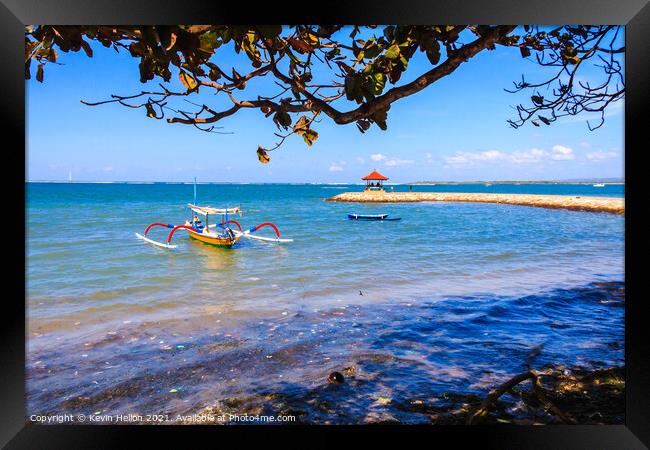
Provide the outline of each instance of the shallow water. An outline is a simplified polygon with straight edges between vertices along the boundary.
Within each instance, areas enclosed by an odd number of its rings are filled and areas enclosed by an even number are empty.
[[[457,203],[369,205],[326,203],[322,199],[359,186],[279,185],[199,185],[199,201],[216,207],[241,206],[245,213],[239,221],[247,227],[270,220],[294,243],[279,245],[245,240],[230,250],[218,250],[190,240],[179,232],[173,239],[180,246],[174,251],[155,248],[134,238],[152,221],[183,223],[193,186],[178,184],[31,184],[27,184],[28,400],[29,412],[189,412],[237,398],[237,408],[297,408],[305,421],[361,422],[377,398],[437,397],[447,392],[484,393],[496,380],[519,370],[531,346],[544,344],[539,363],[552,362],[596,367],[623,363],[623,283],[623,268],[624,218],[613,215],[501,205]],[[622,186],[540,185],[472,186],[490,192],[545,193],[622,196]],[[350,366],[358,368],[355,384],[336,414],[322,406],[326,373]],[[359,222],[346,220],[347,212],[386,213],[403,218],[401,222]],[[420,421],[421,417],[387,404],[379,409],[405,422]],[[167,232],[151,231],[161,241]]]

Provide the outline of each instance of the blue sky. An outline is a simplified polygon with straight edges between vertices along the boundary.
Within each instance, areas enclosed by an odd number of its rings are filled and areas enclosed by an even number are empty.
[[[529,81],[541,80],[546,72],[532,61],[522,58],[517,48],[498,47],[493,51],[485,51],[461,66],[458,70],[417,94],[394,103],[389,111],[388,130],[382,131],[374,126],[362,135],[353,124],[340,126],[325,117],[314,127],[320,135],[313,147],[307,147],[298,135],[287,139],[281,148],[271,153],[271,163],[260,164],[255,151],[258,145],[270,148],[276,140],[274,123],[256,110],[244,110],[218,123],[228,135],[201,132],[190,126],[148,119],[143,109],[130,109],[114,104],[92,107],[81,104],[80,100],[105,100],[113,93],[126,95],[157,87],[158,79],[146,84],[139,83],[138,60],[125,53],[93,45],[95,56],[88,59],[83,52],[58,54],[61,65],[47,65],[44,84],[26,80],[27,108],[27,180],[67,180],[70,170],[75,181],[191,181],[195,176],[203,182],[357,182],[372,169],[377,169],[396,182],[427,180],[555,180],[585,178],[623,177],[624,119],[622,102],[610,106],[604,127],[590,132],[583,116],[560,119],[550,126],[535,127],[529,124],[515,130],[505,122],[515,114],[512,106],[531,95],[519,96],[505,92],[523,73]],[[217,51],[221,68],[234,65],[244,73],[247,63],[228,46]],[[400,85],[427,70],[430,64],[418,51]],[[201,100],[217,108],[226,108],[229,101],[206,93],[200,93]],[[274,83],[269,75],[251,85],[251,91],[266,90]],[[340,104],[343,109],[352,109],[354,104]],[[587,71],[583,76],[588,80],[593,72]]]

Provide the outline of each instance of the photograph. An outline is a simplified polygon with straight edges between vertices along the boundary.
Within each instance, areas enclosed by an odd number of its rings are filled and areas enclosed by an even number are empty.
[[[150,25],[24,25],[25,153],[25,422],[36,425],[372,425],[425,426],[626,425],[626,179],[625,174],[626,26],[621,24],[415,25],[389,23],[372,25],[240,25],[206,24]]]

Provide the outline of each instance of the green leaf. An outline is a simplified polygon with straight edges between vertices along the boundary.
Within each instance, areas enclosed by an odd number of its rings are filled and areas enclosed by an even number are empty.
[[[394,26],[390,25],[392,26],[387,26],[383,31],[383,35],[387,40],[391,41],[393,38],[395,30],[395,26]]]
[[[81,41],[81,46],[84,51],[88,57],[92,57],[93,56],[93,52],[91,47],[90,46],[86,41],[82,40]]]
[[[260,146],[258,146],[257,153],[258,159],[262,164],[266,164],[269,163],[270,159],[269,154],[268,156],[267,150]]]
[[[346,98],[349,100],[357,100],[360,96],[360,88],[357,74],[354,72],[350,72],[345,79],[345,88]]]
[[[200,48],[211,53],[212,53],[214,49],[219,47],[221,43],[217,42],[219,37],[215,31],[209,31],[204,33],[199,36]]]
[[[208,74],[209,79],[216,82],[217,81],[219,80],[222,74],[220,69],[219,68],[215,66],[216,67],[211,68]]]
[[[426,55],[432,65],[437,65],[440,59],[440,46],[437,40],[434,39],[431,43],[431,45],[426,51]]]
[[[242,48],[248,57],[252,62],[253,67],[257,68],[261,67],[261,56],[259,50],[255,47],[253,43],[255,39],[255,33],[248,33],[247,38],[243,39],[241,44]]]
[[[575,57],[577,54],[577,50],[573,47],[566,47],[562,52],[562,56],[568,59],[568,58]]]
[[[300,78],[301,82],[306,83],[308,83],[312,81],[313,77],[311,72],[306,72],[302,74],[301,74],[299,78]]]
[[[307,116],[302,115],[296,123],[293,128],[293,131],[297,134],[302,135],[304,132],[308,127],[308,120]]]
[[[155,111],[153,107],[150,103],[146,103],[145,106],[147,113],[147,117],[154,118],[158,117],[157,116]]]
[[[290,116],[287,112],[283,111],[279,111],[274,115],[273,119],[277,126],[280,127],[284,128],[285,130],[291,125],[292,121]]]
[[[386,76],[385,74],[380,72],[381,73],[376,73],[373,78],[374,78],[377,94],[381,94],[385,86],[386,80]]]
[[[385,55],[386,59],[392,60],[397,59],[400,55],[400,49],[398,45],[394,44],[386,50]]]
[[[363,133],[369,129],[370,125],[371,125],[369,121],[365,120],[358,120],[356,123],[357,126],[359,130]]]
[[[381,94],[385,86],[386,78],[385,73],[378,72],[371,75],[366,78],[367,82],[366,84],[372,94],[377,95]]]
[[[149,80],[153,79],[154,76],[153,71],[152,62],[150,58],[143,57],[139,65],[140,79],[141,83],[145,83]]]
[[[581,61],[581,58],[580,58],[576,56],[572,56],[565,59],[570,64],[574,65],[577,64]]]
[[[188,90],[192,90],[197,89],[198,85],[196,81],[191,75],[186,72],[182,70],[179,73],[179,79]]]
[[[326,59],[330,60],[334,58],[341,53],[339,48],[335,48],[330,51],[326,53],[325,58],[326,56]]]
[[[380,54],[382,49],[379,45],[374,42],[369,42],[364,49],[364,57],[367,58],[372,59],[379,55]]]
[[[46,55],[46,59],[51,62],[56,62],[57,58],[57,52],[53,49],[55,48],[49,48],[47,53]],[[91,55],[92,57],[92,52]]]
[[[239,81],[242,77],[235,69],[233,66],[232,71],[232,78],[234,83],[238,83],[237,85],[237,89],[243,90],[246,86],[246,82],[239,83]]]
[[[291,47],[299,53],[303,54],[311,52],[313,52],[313,48],[310,44],[299,39],[291,38],[288,41]]]
[[[311,146],[318,137],[318,133],[310,128],[309,127],[309,122],[307,116],[301,116],[299,120],[296,123],[293,128],[294,133],[300,135],[307,144],[307,145]]]
[[[352,71],[351,67],[344,63],[345,62],[338,61],[336,62],[342,73],[345,73],[347,76]]]
[[[145,55],[146,51],[146,46],[141,42],[134,42],[129,45],[129,51],[132,57],[140,57]]]
[[[304,33],[302,36],[303,40],[306,41],[309,45],[314,46],[318,46],[320,43],[319,37],[309,31],[308,33]]]
[[[386,125],[387,118],[387,114],[388,108],[377,111],[378,112],[373,113],[372,118],[374,121],[379,127],[381,129],[385,131],[387,128],[387,123]]]
[[[405,71],[408,65],[408,60],[402,55],[401,54],[399,60],[400,62],[402,67],[402,71]]]
[[[44,63],[43,65],[42,63],[38,65],[36,77],[37,81],[38,81],[42,83],[44,78],[43,79],[44,75],[43,71]]]
[[[303,139],[309,147],[310,146],[312,145],[314,141],[316,141],[318,137],[318,133],[314,130],[313,130],[309,128],[306,128],[302,134]]]

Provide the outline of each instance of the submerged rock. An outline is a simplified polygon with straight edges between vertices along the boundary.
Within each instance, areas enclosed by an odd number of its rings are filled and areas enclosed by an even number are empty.
[[[328,377],[328,382],[331,383],[344,383],[345,380],[343,375],[339,372],[335,371],[331,373],[330,373]]]

